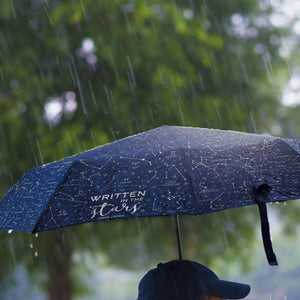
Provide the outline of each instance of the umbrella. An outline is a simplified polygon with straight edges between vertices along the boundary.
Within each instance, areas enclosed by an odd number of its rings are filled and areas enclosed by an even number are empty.
[[[61,160],[32,169],[25,174],[9,191],[0,202],[0,230],[21,230],[33,233],[81,223],[120,218],[176,215],[199,215],[232,208],[257,204],[260,212],[264,245],[268,259],[270,264],[277,264],[270,240],[266,203],[296,199],[300,197],[300,140],[231,131],[177,126],[163,126],[113,142]],[[178,242],[181,248],[178,228]]]

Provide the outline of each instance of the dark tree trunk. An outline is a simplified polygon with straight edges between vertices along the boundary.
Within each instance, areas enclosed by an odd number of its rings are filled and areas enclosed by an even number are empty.
[[[51,232],[51,247],[47,250],[48,254],[46,258],[47,262],[48,274],[49,276],[47,285],[48,293],[48,300],[72,300],[72,285],[70,276],[71,266],[71,256],[72,252],[70,247],[64,238],[64,234],[60,232]]]

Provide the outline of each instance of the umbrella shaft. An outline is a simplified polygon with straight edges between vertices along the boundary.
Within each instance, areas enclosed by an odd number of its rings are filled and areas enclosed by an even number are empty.
[[[182,259],[182,249],[181,236],[180,231],[179,216],[177,215],[174,216],[175,218],[176,231],[177,241],[178,253],[179,259]]]

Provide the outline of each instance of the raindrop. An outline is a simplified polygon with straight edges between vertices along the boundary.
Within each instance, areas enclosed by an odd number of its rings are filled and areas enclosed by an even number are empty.
[[[229,248],[229,245],[226,231],[223,227],[222,230],[225,242],[227,248]]]
[[[15,249],[15,244],[14,244],[12,239],[11,240],[10,238],[8,242],[10,251],[9,252],[11,255],[12,260],[15,266],[16,264],[17,266],[17,263]]]
[[[79,92],[82,108],[85,115],[87,116],[87,110],[83,93],[80,80],[77,71],[77,69],[73,55],[71,55],[71,61],[73,68],[75,76],[76,82],[77,87]]]
[[[249,84],[249,80],[247,71],[244,63],[242,63],[241,66],[243,71],[244,77],[247,83]]]
[[[80,0],[81,6],[85,19],[86,21],[87,19],[87,17],[85,8],[82,0]]]
[[[14,17],[17,18],[16,13],[13,2],[13,0],[10,0],[11,7],[13,12]]]
[[[229,71],[228,65],[224,56],[222,54],[221,57],[223,64],[224,67],[227,72]]]
[[[35,251],[35,257],[38,257],[38,253],[39,252]]]
[[[13,177],[13,175],[10,171],[9,174],[11,180],[12,186],[15,182],[15,181]]]
[[[8,230],[8,234],[11,234],[13,231],[14,230]]]
[[[109,49],[108,55],[109,53],[109,58],[111,62],[111,63],[113,66],[115,76],[118,83],[119,85],[120,81],[118,70],[116,66],[115,65],[114,59],[110,50]]]
[[[155,25],[151,17],[151,22],[154,33],[156,38],[158,38],[158,36]]]
[[[94,91],[90,80],[88,81],[91,94],[94,105],[97,106],[97,103]]]
[[[33,247],[34,247],[32,243],[30,243],[30,248],[33,249]]]
[[[201,73],[199,72],[201,71],[196,72],[198,73],[198,77],[199,81],[198,80],[200,88],[203,92],[205,89],[205,88]]]
[[[178,103],[178,107],[181,120],[182,125],[185,126],[185,123],[183,114],[181,106],[179,102]]]
[[[42,66],[43,65],[39,64],[39,69],[41,77],[44,82],[46,82],[44,72],[42,68]]]
[[[70,73],[71,78],[74,86],[76,87],[75,77],[73,72],[71,64],[68,64],[68,66]]]
[[[40,159],[40,160],[42,163],[43,166],[44,164],[44,162],[41,150],[38,138],[36,138],[36,143],[38,148]]]
[[[50,15],[48,11],[48,9],[45,5],[44,7],[45,13],[46,13],[48,18],[51,25],[53,25],[53,22]]]
[[[96,144],[96,142],[95,137],[93,131],[92,127],[91,129],[90,127],[90,133],[94,147],[98,146]]]
[[[49,1],[50,0],[45,0],[45,5],[46,3],[47,8],[50,8]]]
[[[133,87],[137,87],[137,84],[136,83],[133,69],[130,57],[128,56],[130,55],[127,55],[127,59],[130,71],[130,76],[133,86]]]
[[[217,104],[215,100],[214,102],[214,106],[218,116],[218,117],[221,122],[221,115],[219,110],[219,106]]]
[[[257,131],[255,123],[253,116],[253,115],[250,111],[250,117],[254,132],[255,133],[257,133]]]
[[[160,66],[158,67],[158,71],[162,85],[165,85],[164,77],[163,77]]]

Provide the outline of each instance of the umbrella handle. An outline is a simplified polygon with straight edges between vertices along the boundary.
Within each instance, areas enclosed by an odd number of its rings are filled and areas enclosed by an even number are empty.
[[[179,219],[179,215],[175,215],[174,217],[175,217],[176,233],[177,239],[177,243],[178,253],[179,259],[182,259],[183,255],[182,257],[182,248],[181,237],[180,228]]]

